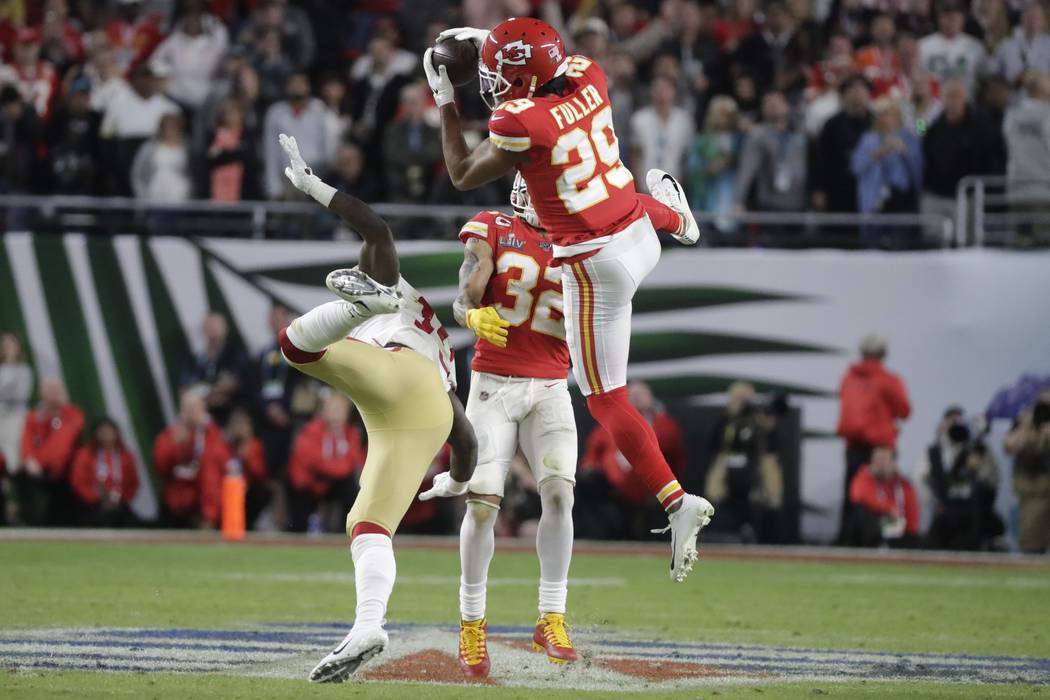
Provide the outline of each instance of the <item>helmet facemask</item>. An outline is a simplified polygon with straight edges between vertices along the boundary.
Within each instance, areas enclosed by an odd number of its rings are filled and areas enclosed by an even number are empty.
[[[495,71],[489,69],[484,62],[479,62],[479,90],[483,100],[490,110],[495,110],[503,101],[513,86],[502,74],[502,65],[500,64]]]
[[[510,201],[512,208],[517,216],[534,228],[543,229],[539,218],[531,202],[531,198],[525,182],[521,174],[519,172],[515,177],[511,192]]]

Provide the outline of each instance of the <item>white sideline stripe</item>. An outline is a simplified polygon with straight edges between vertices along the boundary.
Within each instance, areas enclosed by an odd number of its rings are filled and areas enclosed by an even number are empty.
[[[186,572],[202,578],[239,581],[265,581],[295,583],[354,583],[354,573],[340,571],[335,572],[284,573],[276,572],[251,574],[235,572]],[[457,576],[424,575],[422,576],[401,576],[396,579],[396,585],[458,585],[461,579]],[[571,587],[624,587],[627,580],[617,577],[598,577],[596,578],[570,578],[567,583]],[[488,586],[538,586],[538,578],[512,577],[497,577],[488,579]]]
[[[63,242],[69,259],[74,280],[87,328],[89,342],[98,372],[107,411],[120,427],[124,441],[136,459],[140,483],[150,484],[137,434],[133,427],[101,313],[86,247],[87,242],[84,234],[67,234]],[[147,518],[155,517],[158,505],[152,488],[139,488],[130,506],[139,516]]]
[[[160,342],[155,320],[155,310],[152,305],[145,276],[144,268],[137,236],[121,235],[114,238],[114,247],[127,288],[136,326],[146,354],[146,358],[153,381],[158,390],[162,410],[167,424],[174,421],[174,404],[164,364],[164,348]]]
[[[962,588],[986,588],[998,590],[1004,588],[1019,590],[1050,590],[1050,578],[1007,577],[985,578],[974,576],[956,576],[940,578],[910,574],[899,574],[859,573],[857,574],[832,574],[821,579],[833,583],[871,585],[888,585],[909,587]]]
[[[184,240],[166,237],[149,239],[148,244],[159,268],[186,338],[193,353],[199,352],[202,348],[200,326],[208,310],[207,297],[200,260],[201,256],[200,251]]]
[[[4,236],[8,254],[11,260],[13,277],[21,305],[37,373],[37,380],[50,376],[58,376],[64,378],[64,371],[61,365],[48,307],[41,280],[31,234],[25,233],[11,233]]]

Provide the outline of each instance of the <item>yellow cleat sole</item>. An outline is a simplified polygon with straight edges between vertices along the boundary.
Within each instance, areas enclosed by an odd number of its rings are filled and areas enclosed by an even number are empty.
[[[571,663],[570,661],[562,659],[555,658],[548,655],[547,658],[548,662],[559,665],[567,665]],[[546,649],[541,645],[533,641],[532,647],[533,651],[546,653]]]

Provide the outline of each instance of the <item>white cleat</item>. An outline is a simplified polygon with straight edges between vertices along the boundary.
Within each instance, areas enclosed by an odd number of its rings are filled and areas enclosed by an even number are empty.
[[[664,171],[655,168],[648,171],[646,177],[646,183],[651,195],[661,203],[675,210],[684,219],[684,226],[682,232],[670,234],[683,245],[696,245],[701,239],[701,231],[692,213],[683,189],[676,179]]]
[[[380,627],[370,630],[351,630],[339,646],[325,657],[310,673],[309,680],[316,683],[344,683],[363,664],[383,651],[388,643],[388,633]]]
[[[358,268],[336,269],[326,276],[326,286],[335,294],[351,304],[355,316],[363,318],[375,315],[397,312],[400,308],[402,298],[396,288],[380,284]]]
[[[669,515],[669,525],[661,530],[653,530],[654,533],[663,533],[670,529],[672,536],[671,544],[672,554],[670,569],[670,578],[678,583],[685,580],[698,558],[697,541],[699,531],[709,524],[714,514],[714,508],[706,499],[688,493],[683,496],[681,508]]]

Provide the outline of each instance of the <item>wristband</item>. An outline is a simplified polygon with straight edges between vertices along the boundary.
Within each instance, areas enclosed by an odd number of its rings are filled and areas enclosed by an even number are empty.
[[[315,175],[310,182],[309,189],[307,193],[323,206],[327,208],[337,192],[336,188],[329,185]]]

